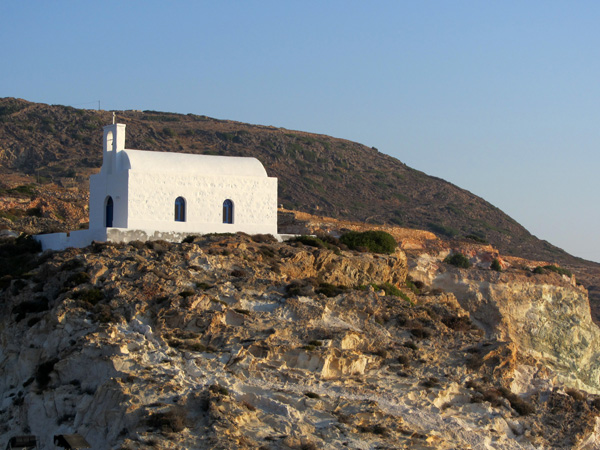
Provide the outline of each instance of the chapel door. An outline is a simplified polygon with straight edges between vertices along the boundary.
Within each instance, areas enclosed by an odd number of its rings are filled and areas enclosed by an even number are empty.
[[[105,220],[105,226],[108,227],[113,227],[113,208],[114,210],[112,197],[108,196],[106,203]]]

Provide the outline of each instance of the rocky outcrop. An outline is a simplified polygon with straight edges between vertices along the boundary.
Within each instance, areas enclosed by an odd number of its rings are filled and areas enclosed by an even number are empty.
[[[407,274],[406,255],[399,249],[392,257],[381,255],[364,253],[359,257],[349,258],[341,253],[337,254],[328,250],[303,250],[297,252],[291,257],[284,260],[280,266],[281,273],[293,278],[305,278],[314,277],[331,284],[348,286],[367,285],[373,283],[379,283],[383,280],[393,284],[404,284]]]
[[[45,450],[50,448],[53,434],[78,432],[97,449],[187,448],[244,449],[370,448],[483,449],[598,448],[600,441],[597,421],[600,399],[589,393],[565,388],[537,354],[522,351],[520,343],[500,340],[512,335],[485,334],[472,323],[460,297],[431,288],[410,289],[403,284],[407,264],[402,252],[389,256],[317,249],[296,243],[277,243],[265,236],[219,236],[215,234],[177,245],[164,242],[94,245],[88,248],[36,256],[30,271],[0,279],[1,310],[0,331],[0,442],[18,434],[36,434]]]
[[[468,269],[457,269],[441,261],[443,254],[437,257],[430,254],[422,254],[414,258],[410,272],[413,279],[423,281],[434,289],[440,289],[454,294],[463,308],[470,313],[470,317],[492,338],[515,343],[521,351],[532,355],[554,369],[557,376],[568,385],[596,393],[600,392],[600,330],[591,319],[587,291],[575,283],[574,278],[554,273],[539,274],[506,265],[507,271],[498,272],[476,268]]]
[[[288,210],[281,208],[278,211],[278,227],[280,233],[301,234],[325,234],[338,237],[342,234],[348,231],[356,231],[360,232],[368,230],[377,230],[387,232],[393,236],[403,250],[410,249],[423,249],[439,243],[439,238],[433,233],[428,231],[411,228],[387,225],[373,225],[360,222],[317,216],[299,211]]]

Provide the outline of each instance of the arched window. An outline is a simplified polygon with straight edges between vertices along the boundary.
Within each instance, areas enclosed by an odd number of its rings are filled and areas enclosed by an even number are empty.
[[[175,201],[175,221],[181,222],[185,222],[186,220],[186,208],[185,199],[182,197],[178,197]]]
[[[113,216],[114,206],[113,201],[111,196],[108,196],[105,203],[106,203],[105,208],[105,226],[108,227],[113,227]]]
[[[233,202],[228,199],[224,201],[223,206],[223,223],[229,224],[233,224]]]

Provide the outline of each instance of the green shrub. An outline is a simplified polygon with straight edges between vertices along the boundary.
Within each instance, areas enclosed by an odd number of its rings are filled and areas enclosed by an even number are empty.
[[[408,341],[401,344],[405,347],[416,351],[417,349],[418,351],[418,346],[412,341]]]
[[[439,380],[435,377],[429,377],[428,379],[424,380],[422,380],[420,384],[426,388],[432,388],[439,387],[440,385]]]
[[[30,236],[23,235],[17,238],[4,240],[0,245],[0,278],[7,276],[14,278],[18,277],[38,266],[42,259],[38,254],[41,250],[41,245]]]
[[[277,239],[271,234],[255,234],[257,235],[252,235],[251,238],[254,242],[259,243],[277,243]]]
[[[6,219],[11,222],[15,222],[19,217],[20,216],[18,212],[14,209],[4,211],[0,211],[0,218],[2,218]]]
[[[340,248],[340,243],[339,239],[335,237],[325,233],[320,233],[316,236],[330,249],[335,249],[333,250]]]
[[[502,396],[507,399],[510,403],[512,408],[518,413],[522,416],[529,415],[535,413],[535,407],[533,404],[529,403],[508,389],[504,387],[500,387],[499,390]]]
[[[2,105],[4,106],[0,106],[0,119],[4,119],[14,113],[17,112],[23,108],[17,105]]]
[[[376,284],[372,283],[371,286],[376,290],[383,290],[387,296],[394,296],[399,297],[406,301],[412,305],[413,305],[413,302],[407,294],[399,289],[399,288],[388,282],[381,284]],[[367,288],[363,288],[363,286],[359,286],[357,289],[361,290],[365,290]]]
[[[191,290],[185,290],[181,292],[180,291],[179,295],[184,298],[187,298],[191,296],[195,295],[195,292]]]
[[[431,230],[435,233],[440,234],[444,236],[452,238],[459,234],[458,230],[450,226],[446,226],[441,224],[438,224],[431,222],[426,225],[429,227],[430,231]]]
[[[388,436],[389,432],[386,427],[380,424],[373,424],[369,425],[362,425],[358,427],[358,430],[362,433],[371,433],[377,435],[384,436]]]
[[[465,238],[482,244],[488,244],[489,242],[484,238],[476,234],[469,234],[465,236]]]
[[[210,391],[215,394],[222,396],[229,396],[229,390],[225,387],[218,384],[214,384],[209,387]]]
[[[581,402],[585,401],[587,397],[584,391],[581,391],[577,389],[571,388],[566,388],[565,393],[571,397],[576,401]]]
[[[286,288],[286,297],[288,298],[294,296],[311,296],[315,294],[314,288],[318,281],[311,279],[304,279],[302,280],[293,280]]]
[[[261,246],[258,250],[258,252],[266,258],[273,258],[276,256],[276,252],[271,248],[267,246]]]
[[[27,185],[21,185],[14,188],[9,189],[5,192],[12,194],[19,194],[30,198],[35,196],[36,192],[35,186],[31,184]]]
[[[313,247],[318,248],[329,248],[329,247],[324,241],[319,238],[312,236],[307,235],[303,235],[297,237],[292,240],[292,242],[298,242],[303,244],[304,245]]]
[[[348,289],[346,286],[339,285],[339,286],[326,283],[321,283],[316,291],[316,292],[324,295],[328,297],[334,297],[342,293]]]
[[[339,239],[341,243],[347,245],[351,250],[356,250],[364,248],[373,253],[391,254],[395,251],[397,244],[393,236],[386,232],[382,231],[372,231],[358,232],[349,232],[342,235]]]
[[[37,207],[33,207],[35,208],[28,208],[25,212],[26,215],[30,217],[42,217],[43,215],[41,208]]]
[[[176,136],[176,132],[173,129],[166,127],[164,129],[163,127],[163,132],[166,136],[170,137],[174,137]]]
[[[533,269],[533,273],[538,274],[543,274],[549,271],[553,272],[570,277],[572,276],[572,272],[567,269],[553,265],[547,265],[542,267],[538,266]]]
[[[565,275],[569,277],[570,277],[572,276],[572,272],[567,269],[553,265],[547,265],[542,268],[557,273],[561,275]]]
[[[182,243],[193,243],[198,236],[194,235],[187,235],[182,241]]]
[[[384,359],[388,358],[389,354],[388,350],[387,350],[383,348],[378,348],[372,353]]]
[[[424,285],[421,281],[413,282],[413,280],[407,279],[405,282],[406,287],[410,289],[414,294],[419,295],[421,290],[421,289]]]
[[[94,319],[99,322],[102,323],[118,322],[118,318],[114,315],[109,305],[105,304],[99,304],[94,307]]]
[[[470,318],[467,316],[461,316],[447,315],[449,316],[444,316],[441,320],[444,325],[451,329],[455,331],[467,331],[471,329],[472,324]]]
[[[406,355],[399,355],[397,358],[397,362],[402,365],[405,366],[409,366],[410,364],[410,358]]]
[[[224,141],[237,143],[241,143],[242,142],[241,138],[234,133],[224,132],[217,132],[216,135],[218,138]]]
[[[460,253],[455,253],[447,256],[444,261],[445,263],[453,265],[460,268],[468,268],[472,265],[471,264],[468,258],[462,254]]]
[[[426,339],[430,337],[431,336],[431,332],[429,329],[417,327],[409,330],[414,337],[420,339]]]
[[[172,406],[166,411],[157,413],[150,416],[148,422],[152,428],[166,432],[170,432],[179,433],[188,427],[188,422],[185,408],[177,406]]]
[[[73,286],[76,286],[90,281],[91,277],[90,276],[87,272],[80,272],[72,274],[67,280],[67,284],[68,283]]]
[[[502,270],[499,260],[495,258],[492,262],[490,267],[492,271],[493,270],[499,272]]]
[[[104,299],[104,294],[100,289],[96,288],[91,288],[89,289],[82,290],[73,294],[73,297],[77,299],[85,302],[89,302],[90,304],[95,305]]]
[[[377,287],[383,290],[384,290],[385,294],[391,296],[402,296],[403,292],[397,287],[388,282],[385,282]]]
[[[235,269],[231,272],[231,276],[237,278],[242,278],[247,276],[247,272],[241,269]]]
[[[67,271],[71,271],[76,269],[81,268],[85,265],[84,264],[81,260],[77,259],[70,259],[61,265],[60,270],[62,272]]]
[[[406,293],[402,292],[400,292],[400,294],[398,296],[407,302],[412,305],[414,305],[413,301],[410,298]]]

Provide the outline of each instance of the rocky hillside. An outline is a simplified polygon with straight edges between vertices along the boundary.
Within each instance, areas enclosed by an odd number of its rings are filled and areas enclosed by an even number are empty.
[[[449,249],[474,255],[481,253],[481,248],[486,249],[488,264],[493,258],[500,257],[497,249],[489,244],[480,243],[471,239],[443,239],[428,231],[385,225],[369,225],[358,222],[311,215],[303,212],[279,210],[279,226],[283,232],[295,234],[332,234],[339,237],[344,231],[362,231],[374,228],[390,233],[409,252],[413,251],[417,254],[442,255],[447,254]],[[596,264],[581,261],[574,264],[565,264],[564,267],[570,269],[575,276],[576,282],[587,289],[592,318],[597,325],[600,321],[600,271],[596,269]],[[533,261],[503,254],[502,259],[514,265],[525,267],[529,270],[533,269],[537,266],[561,265],[561,258]]]
[[[258,157],[265,166],[269,175],[279,178],[279,198],[284,207],[330,217],[429,230],[446,237],[465,237],[490,242],[506,254],[546,260],[560,259],[563,264],[582,262],[546,242],[539,240],[508,216],[484,200],[441,179],[428,176],[377,150],[351,141],[303,132],[216,119],[190,114],[185,115],[151,111],[118,111],[117,116],[119,122],[127,124],[127,147],[137,149]],[[57,191],[51,181],[63,188],[76,188],[80,206],[86,204],[87,177],[101,166],[102,126],[112,122],[112,112],[84,110],[56,105],[37,104],[13,98],[0,99],[0,163],[5,191],[17,187],[19,183],[33,183],[36,192]],[[54,228],[59,225],[53,222],[42,226]],[[42,216],[53,214],[42,209]],[[67,221],[71,216],[60,213]]]
[[[444,238],[455,239],[465,238],[475,242],[489,242],[505,254],[558,263],[572,270],[590,292],[591,306],[595,318],[600,318],[600,265],[574,257],[544,241],[537,239],[512,219],[482,199],[445,181],[412,169],[396,159],[360,144],[327,136],[197,116],[148,111],[118,111],[118,120],[127,124],[127,147],[152,150],[229,155],[255,156],[262,161],[270,175],[279,178],[279,201],[285,207],[335,218],[429,230]],[[37,104],[18,99],[2,98],[0,105],[0,228],[33,233],[74,230],[87,225],[88,176],[98,170],[101,164],[102,126],[112,122],[112,113],[107,111],[82,110],[58,105]]]
[[[0,247],[0,342],[0,445],[14,434],[36,434],[44,448],[51,448],[51,436],[58,433],[80,433],[97,449],[181,448],[242,449],[489,449],[600,448],[600,386],[597,365],[598,329],[591,324],[585,291],[570,278],[550,271],[536,275],[530,269],[538,263],[503,256],[488,245],[473,244],[461,248],[474,266],[464,270],[441,262],[453,249],[430,233],[396,229],[396,237],[404,249],[390,255],[351,252],[337,245],[335,240],[278,243],[267,236],[209,235],[178,244],[133,242],[126,245],[96,244],[88,248],[39,254],[28,239],[7,240]],[[502,273],[489,269],[494,258],[502,262]]]

